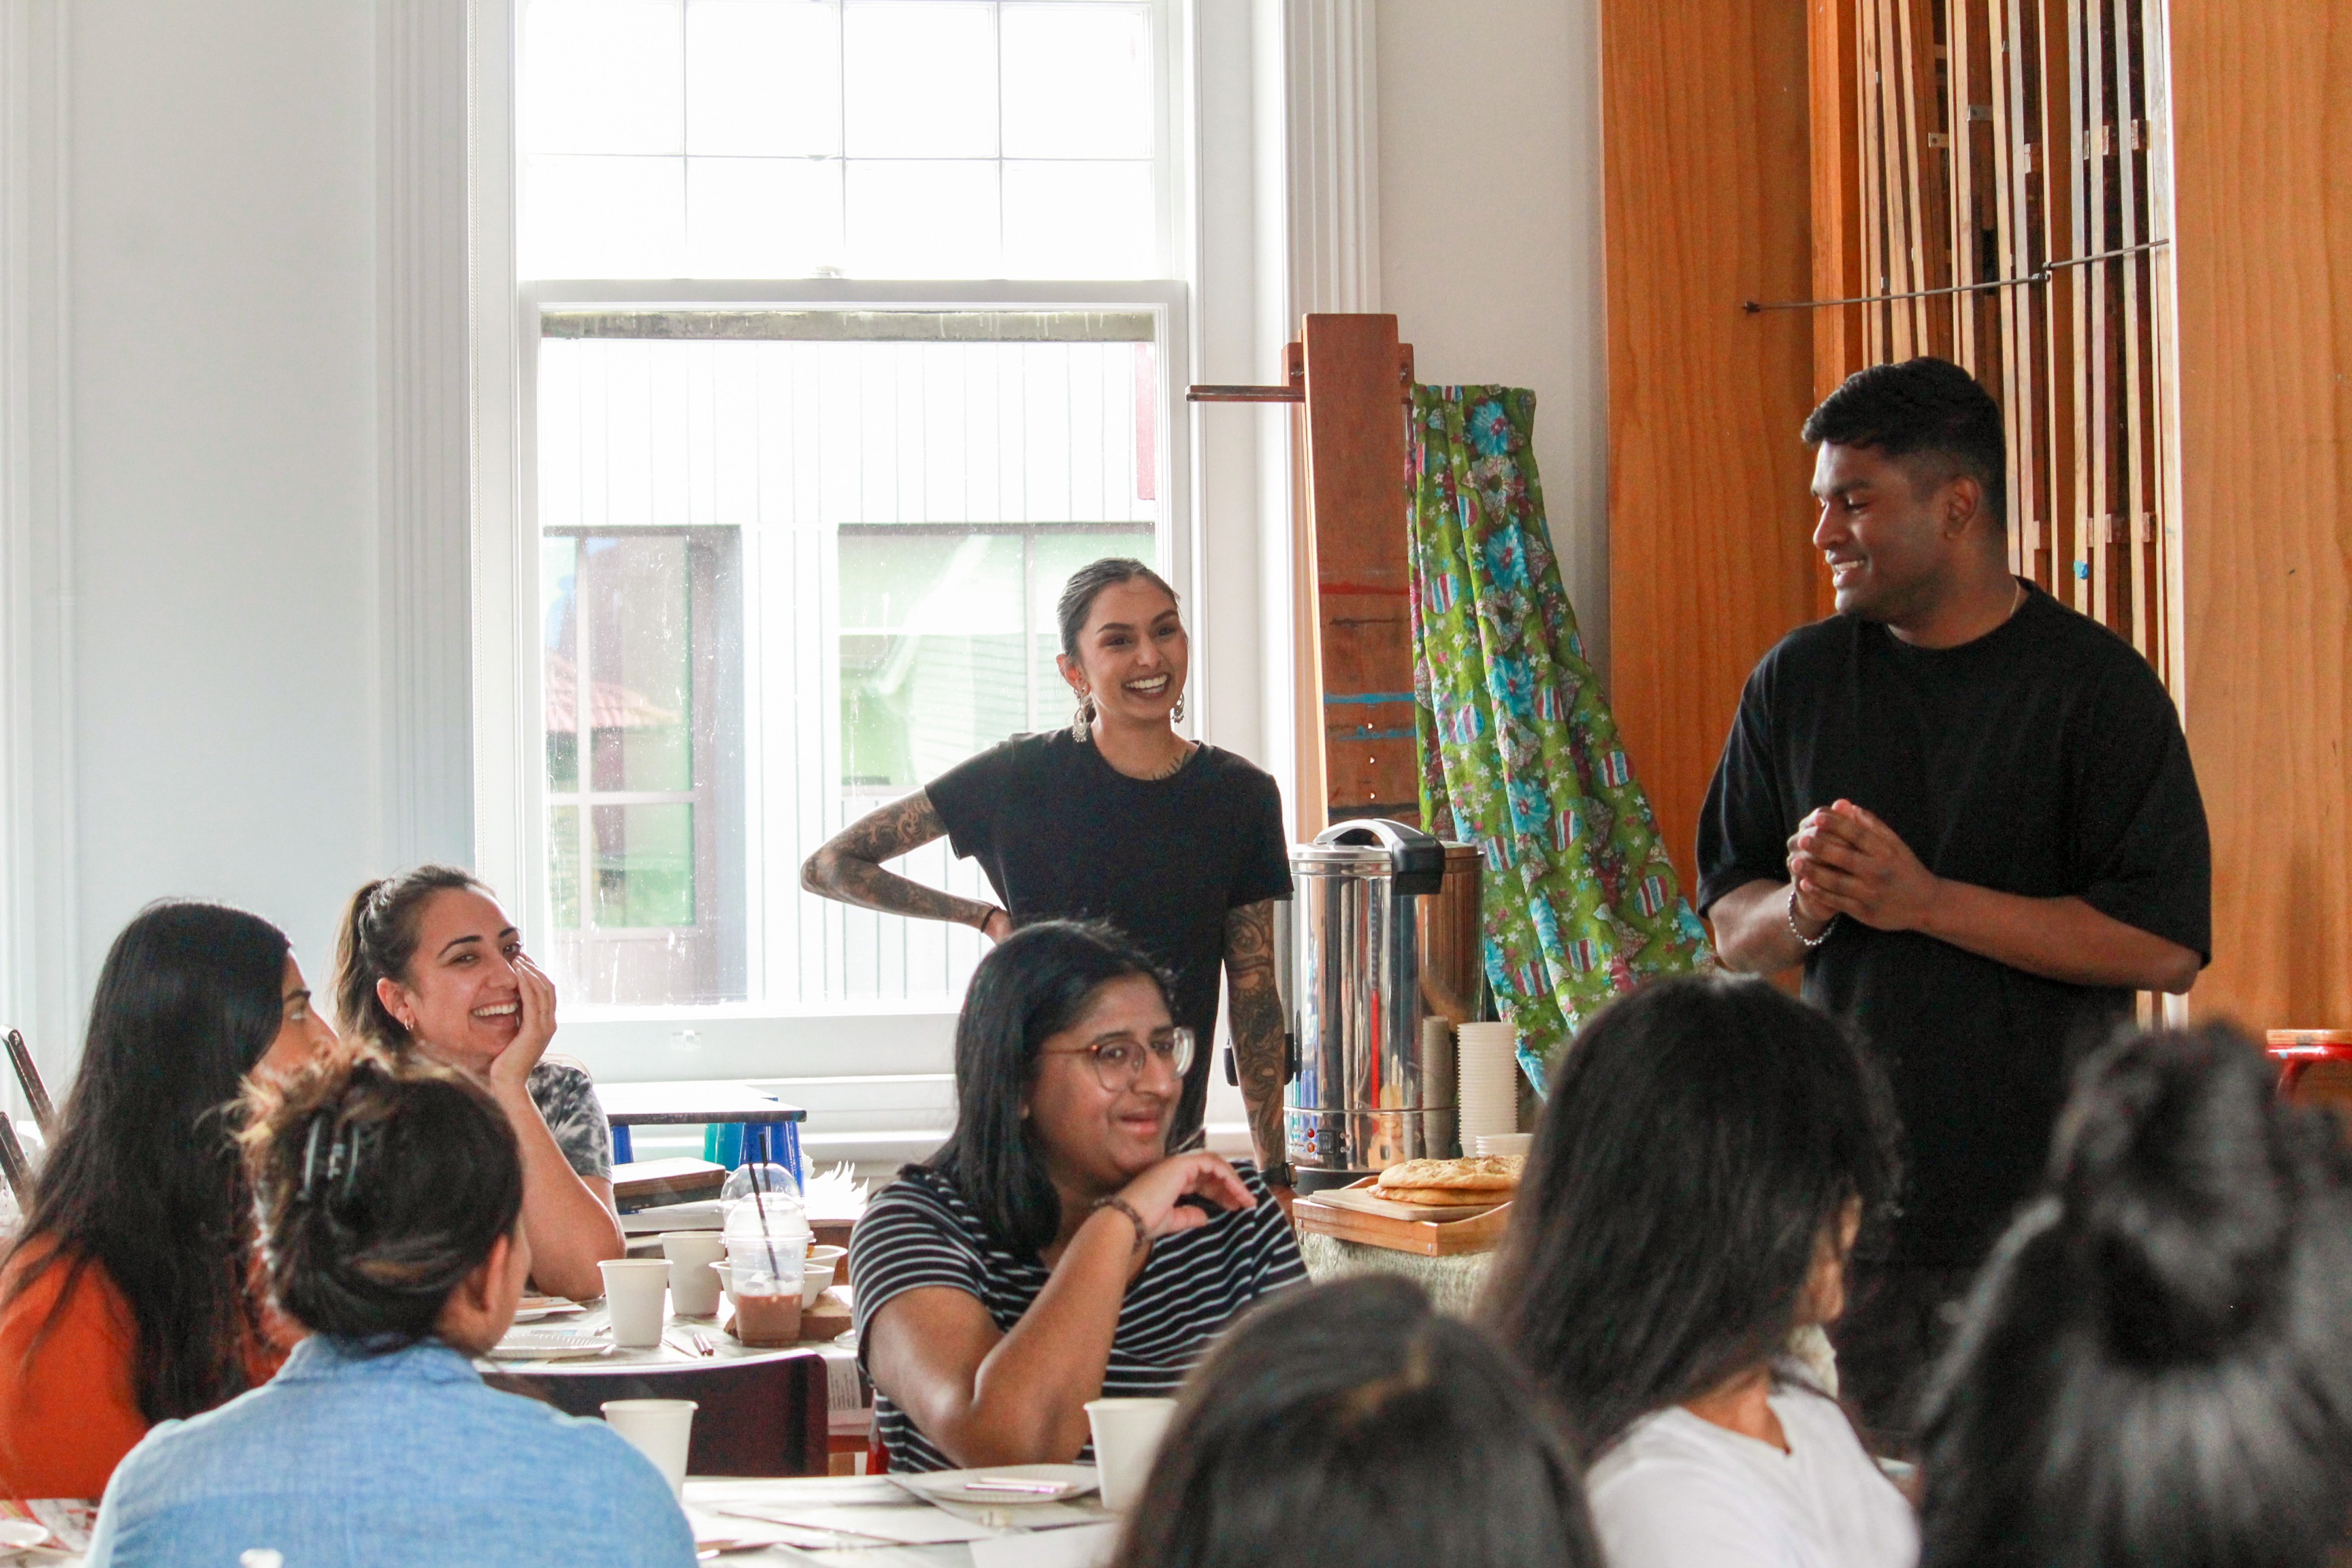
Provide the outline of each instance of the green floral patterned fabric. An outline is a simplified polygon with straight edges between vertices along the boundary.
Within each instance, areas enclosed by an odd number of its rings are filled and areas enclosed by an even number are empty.
[[[1710,942],[1683,895],[1581,643],[1549,536],[1530,442],[1535,395],[1520,388],[1414,386],[1410,437],[1413,637],[1423,821],[1433,831],[1479,845],[1486,855],[1482,890],[1486,970],[1502,1012],[1517,1028],[1521,1066],[1540,1089],[1548,1064],[1595,1009],[1645,979],[1712,964]]]

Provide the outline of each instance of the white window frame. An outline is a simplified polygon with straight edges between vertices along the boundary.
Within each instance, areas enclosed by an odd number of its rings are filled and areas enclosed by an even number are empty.
[[[1116,281],[795,279],[519,280],[516,276],[520,184],[515,113],[520,0],[475,0],[471,178],[474,516],[472,599],[475,868],[505,896],[528,943],[545,938],[548,917],[536,490],[536,379],[541,320],[547,311],[600,308],[642,309],[884,307],[1149,310],[1154,315],[1161,429],[1157,459],[1164,509],[1159,543],[1170,581],[1194,613],[1201,521],[1195,511],[1192,422],[1183,401],[1198,352],[1191,306],[1198,248],[1194,237],[1189,7],[1181,0],[1154,0],[1161,257],[1176,278]],[[931,1077],[945,1068],[955,1013],[932,1003],[814,1006],[754,1003],[605,1008],[563,1024],[562,1047],[601,1075],[621,1079],[757,1077],[786,1072]],[[1196,642],[1192,691],[1203,691],[1206,647]],[[1186,729],[1200,733],[1205,703],[1190,701]]]

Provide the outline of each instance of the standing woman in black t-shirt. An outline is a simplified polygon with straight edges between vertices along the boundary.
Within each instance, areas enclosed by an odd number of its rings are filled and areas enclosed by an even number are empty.
[[[1292,891],[1278,788],[1272,777],[1239,756],[1179,734],[1190,647],[1172,589],[1140,561],[1107,557],[1076,572],[1059,601],[1060,669],[1078,705],[1067,729],[1013,738],[958,765],[911,795],[868,814],[823,846],[803,866],[803,885],[812,892],[870,909],[970,925],[999,942],[1016,926],[1045,919],[1103,919],[1119,929],[1171,974],[1175,1018],[1204,1045],[1187,1075],[1167,1147],[1184,1149],[1202,1126],[1222,963],[1230,1001],[1229,1022],[1257,1157],[1272,1185],[1287,1188],[1280,1097],[1287,1049],[1272,963],[1273,903]],[[961,899],[889,872],[883,864],[945,835],[958,856],[980,860],[1003,907]]]

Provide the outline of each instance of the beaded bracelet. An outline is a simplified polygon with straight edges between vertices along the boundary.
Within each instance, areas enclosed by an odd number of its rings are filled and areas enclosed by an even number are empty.
[[[1807,937],[1797,925],[1795,907],[1797,892],[1796,885],[1792,881],[1789,886],[1785,920],[1791,933],[1808,952],[1817,949],[1824,942],[1836,923],[1838,917],[1834,912],[1818,937]]]
[[[1089,1207],[1093,1210],[1114,1209],[1128,1217],[1135,1229],[1135,1240],[1131,1255],[1142,1252],[1149,1244],[1150,1237],[1147,1226],[1139,1212],[1121,1196],[1114,1195],[1097,1199]]]

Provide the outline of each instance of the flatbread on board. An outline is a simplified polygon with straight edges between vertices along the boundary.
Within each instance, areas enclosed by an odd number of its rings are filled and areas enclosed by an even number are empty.
[[[1395,1196],[1395,1190],[1444,1190],[1453,1193],[1450,1202],[1457,1204],[1483,1201],[1479,1194],[1509,1192],[1517,1187],[1525,1159],[1515,1156],[1474,1156],[1449,1160],[1414,1159],[1388,1167],[1381,1173],[1378,1184],[1381,1197]]]

